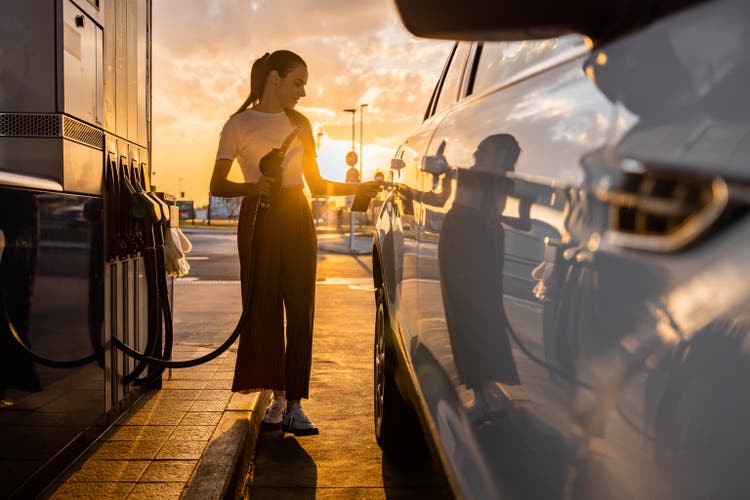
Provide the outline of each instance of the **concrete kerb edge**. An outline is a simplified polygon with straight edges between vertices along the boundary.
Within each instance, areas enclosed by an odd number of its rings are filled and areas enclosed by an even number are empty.
[[[271,390],[254,393],[246,405],[232,407],[231,402],[229,407],[223,414],[222,419],[214,432],[191,477],[187,484],[182,498],[186,500],[200,500],[234,498],[240,498],[246,479],[245,474],[249,466],[249,462],[254,450],[265,410],[271,398]]]
[[[255,409],[250,416],[250,428],[240,462],[234,477],[234,499],[244,499],[248,484],[251,478],[251,472],[250,468],[255,452],[256,445],[265,411],[273,396],[272,391],[264,391],[257,400]]]

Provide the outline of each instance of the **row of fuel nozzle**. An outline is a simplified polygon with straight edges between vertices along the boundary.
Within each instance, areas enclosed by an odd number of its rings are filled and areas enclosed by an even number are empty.
[[[107,159],[104,178],[105,198],[106,256],[108,261],[135,257],[145,249],[151,249],[164,243],[163,231],[169,228],[171,215],[170,205],[165,201],[163,193],[152,192],[147,189],[148,183],[146,178],[145,165],[134,160],[129,163],[124,155],[118,158],[111,152]]]

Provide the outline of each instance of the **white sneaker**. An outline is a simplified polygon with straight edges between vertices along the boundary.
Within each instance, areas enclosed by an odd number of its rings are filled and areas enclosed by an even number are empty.
[[[263,429],[279,429],[287,406],[287,399],[283,396],[276,396],[271,402],[267,408],[261,427]]]
[[[314,425],[299,404],[294,404],[284,412],[282,423],[282,429],[287,432],[290,432],[297,436],[317,435],[319,432],[318,428]]]

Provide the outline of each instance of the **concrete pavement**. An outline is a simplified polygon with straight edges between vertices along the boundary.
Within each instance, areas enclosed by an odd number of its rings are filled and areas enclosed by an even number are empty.
[[[318,247],[320,251],[354,255],[370,255],[372,252],[372,235],[365,233],[355,233],[352,241],[348,233],[339,234],[338,232],[331,234],[318,234]]]

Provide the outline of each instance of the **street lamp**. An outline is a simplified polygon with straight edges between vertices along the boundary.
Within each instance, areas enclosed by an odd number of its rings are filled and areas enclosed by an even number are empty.
[[[352,142],[351,151],[354,152],[355,150],[355,120],[356,108],[352,109],[345,109],[342,111],[347,112],[348,112],[352,114]]]
[[[364,180],[363,173],[363,141],[364,143],[363,132],[364,108],[368,106],[368,104],[360,104],[360,154],[359,158],[360,174],[360,180],[362,181]]]
[[[351,151],[347,155],[347,163],[350,167],[350,169],[353,168],[357,161],[355,150],[355,120],[356,108],[351,108],[342,110],[352,114],[352,140]],[[349,247],[350,254],[354,252],[354,213],[350,210],[349,214],[350,222]],[[351,208],[351,201],[346,204]],[[348,199],[353,201],[353,197],[348,197]]]

